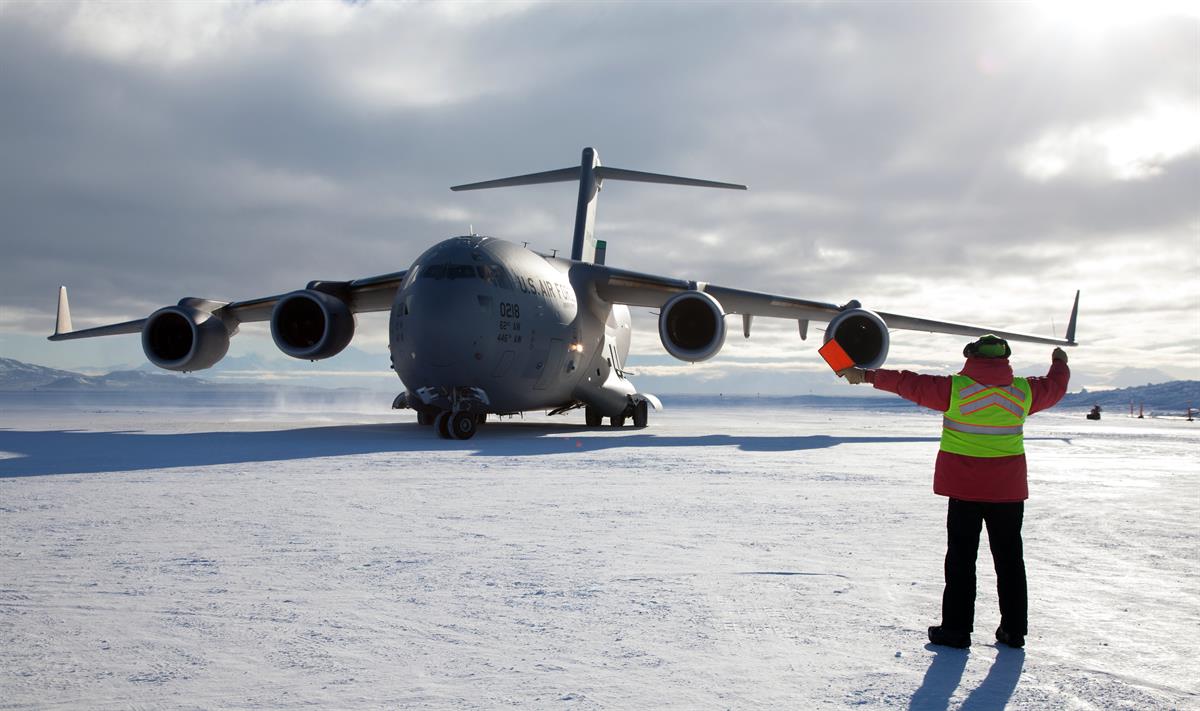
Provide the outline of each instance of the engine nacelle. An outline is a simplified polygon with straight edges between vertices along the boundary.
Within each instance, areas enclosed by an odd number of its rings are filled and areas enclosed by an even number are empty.
[[[842,312],[830,321],[824,337],[825,342],[835,338],[839,344],[854,361],[857,367],[871,369],[880,367],[886,359],[890,343],[889,332],[886,324],[880,316],[873,312],[862,308],[852,308]]]
[[[210,312],[191,306],[179,305],[159,309],[148,318],[141,332],[144,353],[154,365],[169,370],[187,372],[210,368],[226,355],[229,347],[231,334],[222,320]]]
[[[689,362],[705,361],[717,354],[723,346],[726,339],[725,314],[719,302],[708,293],[697,291],[686,291],[673,297],[664,304],[659,317],[659,329],[660,339],[665,349],[674,357]]]
[[[356,325],[354,316],[345,302],[336,297],[321,291],[307,289],[290,293],[282,297],[274,307],[270,321],[272,336],[276,345],[284,353],[297,359],[316,360],[332,357],[342,351],[351,341]]]

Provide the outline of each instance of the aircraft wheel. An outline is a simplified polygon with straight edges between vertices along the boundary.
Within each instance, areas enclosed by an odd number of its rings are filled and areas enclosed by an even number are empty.
[[[585,408],[585,424],[589,427],[599,427],[602,423],[603,417],[599,411],[592,407],[589,406]]]
[[[487,413],[479,413],[476,417],[476,421],[478,425],[486,424],[487,419]]]
[[[626,418],[624,414],[610,417],[610,422],[612,427],[623,427],[625,423]]]
[[[436,415],[428,410],[417,410],[417,424],[425,426],[435,424]]]
[[[435,428],[441,438],[448,439],[452,437],[450,426],[451,413],[447,411],[442,411],[437,414],[434,422]]]
[[[647,426],[648,420],[648,412],[649,406],[647,401],[643,400],[637,403],[634,407],[632,418],[634,427],[643,428]]]
[[[474,436],[478,426],[476,415],[468,412],[458,412],[448,416],[450,432],[454,439],[463,440],[467,440]]]

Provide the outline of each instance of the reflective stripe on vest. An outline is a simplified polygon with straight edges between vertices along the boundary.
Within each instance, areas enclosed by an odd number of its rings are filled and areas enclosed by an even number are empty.
[[[994,435],[1019,435],[1023,434],[1023,425],[1018,425],[1009,427],[1001,426],[993,426],[973,425],[965,423],[957,422],[948,418],[944,417],[943,422],[944,428],[952,430],[971,434]]]
[[[977,383],[967,376],[955,375],[952,380],[951,404],[944,416],[941,450],[976,457],[999,457],[1023,454],[1023,423],[1032,403],[1032,394],[1027,381],[1022,378],[1015,378],[1011,386],[988,386]]]
[[[1023,408],[1023,402],[1015,402],[1010,399],[998,394],[993,394],[975,400],[969,403],[963,403],[960,408],[961,413],[968,415],[992,406],[997,406],[1007,410],[1017,417],[1023,417],[1024,413]]]

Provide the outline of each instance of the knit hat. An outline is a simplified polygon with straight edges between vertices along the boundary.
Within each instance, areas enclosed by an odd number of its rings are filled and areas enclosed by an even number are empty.
[[[975,341],[966,345],[963,352],[964,357],[1005,358],[1011,355],[1011,350],[1007,341],[992,334],[986,334]]]

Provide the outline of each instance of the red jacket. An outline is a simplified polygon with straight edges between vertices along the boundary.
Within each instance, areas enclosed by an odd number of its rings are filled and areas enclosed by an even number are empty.
[[[1028,498],[1026,459],[1024,455],[993,458],[981,458],[939,451],[935,465],[934,490],[937,494],[969,501],[1002,502],[1022,501]],[[866,372],[866,379],[877,389],[895,393],[922,406],[944,412],[950,408],[952,377],[880,369]],[[1031,414],[1052,407],[1064,396],[1068,384],[1070,372],[1067,363],[1055,360],[1046,376],[1027,378],[1032,394]],[[1007,358],[983,358],[969,357],[960,373],[983,385],[996,386],[1010,385],[1013,380],[1012,370]]]

